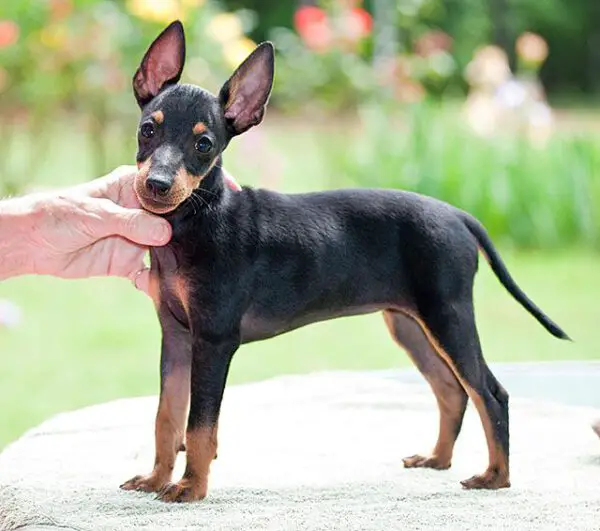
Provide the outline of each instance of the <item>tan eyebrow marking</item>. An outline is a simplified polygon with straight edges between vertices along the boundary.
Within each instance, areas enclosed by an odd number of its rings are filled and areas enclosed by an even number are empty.
[[[160,110],[158,110],[151,114],[151,116],[158,124],[162,124],[164,120],[164,113]]]
[[[200,134],[206,131],[207,129],[206,125],[202,122],[197,122],[193,128],[193,133],[196,134]]]

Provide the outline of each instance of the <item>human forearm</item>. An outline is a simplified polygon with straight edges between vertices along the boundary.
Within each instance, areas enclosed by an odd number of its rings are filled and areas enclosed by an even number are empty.
[[[31,197],[9,199],[0,201],[0,281],[11,277],[35,273],[35,269],[32,257],[32,242],[30,236],[35,225],[35,201]]]
[[[171,237],[171,225],[165,220],[141,210],[132,185],[136,174],[135,168],[122,167],[106,176],[84,184],[64,189],[31,194],[18,198],[0,201],[0,280],[25,274],[48,275],[66,278],[83,278],[95,276],[118,276],[132,279],[140,289],[145,290],[149,276],[144,263],[144,256],[149,246],[165,245]]]

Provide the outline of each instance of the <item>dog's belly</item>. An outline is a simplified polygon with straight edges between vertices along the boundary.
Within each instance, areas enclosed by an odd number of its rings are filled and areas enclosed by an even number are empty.
[[[242,343],[247,343],[266,339],[277,336],[313,323],[344,317],[368,314],[383,310],[391,306],[388,304],[371,304],[351,307],[336,311],[321,311],[313,312],[291,319],[287,316],[279,317],[267,317],[251,311],[246,313],[243,317],[241,325],[242,337]]]

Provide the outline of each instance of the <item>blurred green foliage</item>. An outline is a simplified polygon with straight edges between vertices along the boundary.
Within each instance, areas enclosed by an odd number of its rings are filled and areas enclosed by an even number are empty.
[[[119,163],[123,154],[120,150],[113,151],[115,137],[121,140],[133,133],[132,127],[139,112],[132,94],[130,80],[150,43],[166,25],[177,17],[184,21],[188,46],[185,72],[182,80],[216,90],[238,64],[256,45],[244,35],[254,21],[245,13],[224,13],[218,4],[207,0],[117,0],[45,0],[39,1],[3,2],[0,7],[0,111],[3,117],[1,125],[0,165],[3,193],[15,193],[27,185],[22,176],[34,173],[32,168],[46,157],[52,145],[57,123],[65,123],[85,136],[94,155],[94,171],[101,172]],[[18,150],[16,144],[28,136],[34,139],[34,155],[18,162],[10,155]]]
[[[131,78],[151,40],[174,18],[183,19],[187,37],[187,61],[183,79],[216,91],[260,39],[273,38],[277,48],[276,79],[270,109],[300,113],[300,121],[328,115],[333,123],[340,120],[342,136],[316,133],[329,173],[338,177],[335,185],[388,186],[419,191],[451,202],[477,215],[496,237],[504,237],[521,246],[552,246],[576,243],[600,245],[598,138],[577,138],[555,131],[548,145],[537,149],[517,135],[499,134],[492,139],[478,138],[456,123],[462,116],[445,112],[447,105],[430,107],[428,100],[451,101],[465,92],[464,69],[478,47],[491,42],[500,43],[514,62],[514,41],[524,30],[538,31],[549,43],[550,53],[540,72],[548,87],[590,90],[599,74],[600,22],[598,2],[549,0],[323,0],[312,2],[287,2],[247,0],[28,0],[0,4],[0,173],[0,194],[22,192],[57,148],[56,136],[65,137],[65,129],[81,139],[68,155],[74,163],[83,144],[91,154],[93,175],[133,160],[135,145],[134,130],[138,112],[130,87]]]
[[[354,134],[345,131],[343,140],[330,138],[322,143],[324,159],[333,185],[348,185],[399,188],[418,192],[442,199],[477,216],[497,241],[523,248],[552,248],[582,245],[600,248],[600,134],[574,135],[557,133],[545,144],[536,147],[523,135],[515,132],[488,138],[476,137],[464,124],[459,113],[442,109],[438,104],[425,101],[411,106],[408,112],[401,115],[382,104],[363,106]]]
[[[542,71],[542,78],[550,94],[565,92],[598,92],[600,88],[600,2],[587,0],[382,0],[396,9],[393,24],[397,28],[402,50],[411,50],[416,40],[423,34],[433,29],[443,30],[453,37],[452,57],[459,67],[453,77],[454,86],[465,88],[460,71],[469,61],[475,48],[484,44],[493,43],[500,45],[510,54],[514,64],[514,42],[523,31],[531,31],[541,34],[549,43],[551,54]],[[257,13],[257,23],[250,34],[256,41],[273,37],[272,28],[277,27],[292,29],[294,9],[302,4],[323,4],[319,1],[239,0],[223,0],[223,5],[236,9],[244,5]],[[371,12],[380,0],[364,0],[363,6]]]

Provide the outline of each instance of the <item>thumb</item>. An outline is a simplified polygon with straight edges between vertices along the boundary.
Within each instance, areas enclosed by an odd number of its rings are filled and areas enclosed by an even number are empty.
[[[149,246],[158,246],[166,244],[170,240],[172,233],[171,225],[166,220],[140,209],[132,209],[124,208],[116,204],[109,200],[98,200],[102,202],[102,213],[101,215],[103,236],[118,235],[140,245]]]
[[[150,270],[142,261],[139,268],[128,276],[132,282],[135,288],[144,293],[152,298],[150,291]]]

